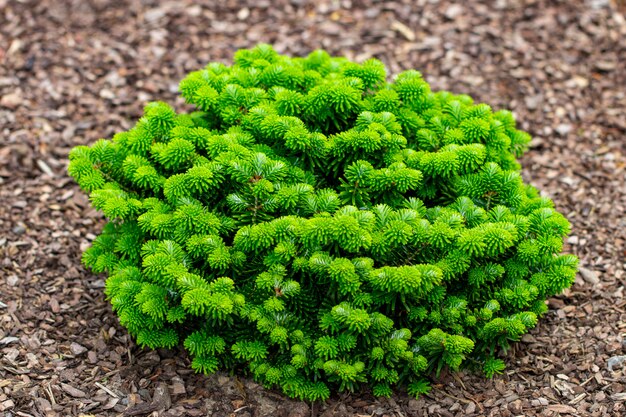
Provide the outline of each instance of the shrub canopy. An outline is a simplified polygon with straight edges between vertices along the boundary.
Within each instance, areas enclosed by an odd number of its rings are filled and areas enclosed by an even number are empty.
[[[110,221],[82,258],[95,273],[107,272],[106,292],[121,322],[143,347],[157,348],[184,345],[197,372],[211,373],[221,369],[245,369],[266,386],[278,386],[289,396],[311,400],[326,399],[333,390],[352,390],[367,384],[376,396],[390,396],[395,385],[405,386],[413,396],[428,391],[427,377],[446,368],[479,367],[490,377],[505,367],[496,355],[537,323],[537,317],[546,311],[545,299],[572,285],[578,264],[575,256],[559,254],[570,225],[536,189],[522,181],[516,160],[526,149],[531,136],[516,129],[512,114],[445,91],[433,92],[417,70],[404,71],[388,83],[384,64],[374,58],[358,64],[317,51],[302,59],[278,55],[270,46],[238,51],[231,67],[216,62],[188,75],[180,84],[180,93],[196,110],[187,114],[177,113],[164,102],[149,103],[135,127],[106,140],[71,150],[69,172]]]

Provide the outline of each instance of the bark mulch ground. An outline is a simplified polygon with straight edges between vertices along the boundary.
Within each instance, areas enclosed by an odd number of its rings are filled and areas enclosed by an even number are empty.
[[[621,360],[626,353],[626,273],[626,26],[624,1],[595,0],[581,1],[506,0],[457,2],[438,0],[373,1],[367,0],[215,1],[203,6],[193,1],[62,1],[0,0],[0,303],[0,416],[139,415],[186,416],[521,416],[536,415],[625,416],[626,376]],[[248,380],[220,374],[208,378],[191,373],[187,356],[178,351],[145,352],[134,345],[103,298],[103,276],[94,276],[80,265],[80,254],[103,224],[102,216],[89,208],[88,200],[65,173],[69,149],[129,128],[148,100],[163,100],[184,106],[176,96],[177,82],[188,72],[212,60],[229,61],[235,50],[262,41],[274,44],[279,51],[301,56],[318,47],[359,60],[374,56],[386,62],[392,74],[408,68],[419,68],[434,88],[466,93],[497,108],[512,108],[523,128],[533,134],[532,150],[523,159],[525,179],[543,190],[570,219],[574,230],[564,249],[581,257],[581,273],[572,289],[549,301],[550,311],[538,326],[507,354],[508,371],[490,381],[469,373],[445,375],[434,381],[432,392],[416,401],[401,393],[386,401],[366,393],[336,396],[322,405],[291,401]]]

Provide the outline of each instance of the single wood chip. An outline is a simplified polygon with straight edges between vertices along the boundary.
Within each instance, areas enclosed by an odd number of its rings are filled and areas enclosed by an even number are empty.
[[[391,25],[391,29],[392,29],[398,32],[402,35],[409,41],[413,41],[416,39],[414,31],[412,30],[407,26],[399,21],[395,20],[394,20]]]
[[[61,387],[63,391],[64,391],[71,396],[77,398],[82,398],[86,397],[86,393],[85,392],[73,387],[69,384],[61,383]]]
[[[165,382],[161,382],[156,387],[153,395],[153,399],[152,403],[156,405],[158,410],[168,410],[171,406],[171,398],[168,386]]]
[[[594,271],[583,267],[579,267],[579,272],[583,279],[588,283],[594,285],[600,282],[597,272]]]
[[[548,405],[547,409],[551,411],[554,411],[558,413],[577,413],[577,411],[575,408],[568,405],[558,404]]]

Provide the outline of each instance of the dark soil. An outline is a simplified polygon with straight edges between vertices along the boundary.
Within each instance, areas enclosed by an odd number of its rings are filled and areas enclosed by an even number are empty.
[[[188,416],[523,416],[536,415],[617,416],[625,414],[626,376],[619,357],[626,354],[623,338],[626,331],[626,251],[626,4],[621,0],[555,1],[513,0],[475,1],[411,0],[382,2],[369,0],[297,0],[211,1],[204,7],[193,1],[60,1],[0,0],[0,416],[139,415]],[[262,42],[273,43],[279,51],[299,56],[319,47],[360,61],[373,56],[384,60],[392,74],[411,67],[421,70],[434,89],[448,89],[515,112],[522,128],[534,134],[532,150],[522,159],[525,179],[543,190],[570,219],[574,230],[564,249],[581,257],[582,272],[572,289],[549,301],[550,312],[506,357],[508,371],[490,381],[469,373],[442,376],[433,382],[433,392],[416,400],[400,393],[388,400],[375,398],[369,393],[336,396],[322,405],[291,401],[250,381],[220,374],[208,377],[194,375],[183,352],[152,352],[136,348],[103,297],[103,276],[94,276],[80,265],[80,254],[104,223],[66,173],[68,151],[75,145],[87,144],[130,127],[148,100],[163,100],[185,107],[176,96],[177,83],[186,73],[214,60],[228,62],[236,49]]]

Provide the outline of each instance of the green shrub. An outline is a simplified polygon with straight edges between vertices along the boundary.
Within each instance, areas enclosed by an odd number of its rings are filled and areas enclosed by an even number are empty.
[[[143,347],[170,348],[182,343],[193,359],[191,365],[198,372],[211,373],[221,369],[245,369],[266,386],[278,386],[289,396],[311,400],[326,399],[333,390],[353,390],[367,384],[377,396],[390,396],[394,386],[405,386],[413,396],[429,391],[428,376],[445,368],[480,367],[489,378],[505,367],[497,355],[537,323],[537,317],[546,311],[545,299],[573,284],[578,261],[573,255],[559,255],[569,224],[537,190],[522,181],[516,160],[525,150],[531,136],[516,129],[512,113],[473,102],[469,96],[432,91],[418,71],[404,71],[389,83],[384,65],[373,59],[358,64],[317,51],[304,58],[281,57],[267,44],[236,52],[233,66],[214,63],[186,77],[180,84],[181,95],[197,109],[185,115],[160,102],[147,104],[145,114],[131,130],[71,151],[69,171],[109,221],[82,259],[96,273],[107,272],[106,292],[121,322]]]

